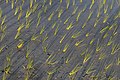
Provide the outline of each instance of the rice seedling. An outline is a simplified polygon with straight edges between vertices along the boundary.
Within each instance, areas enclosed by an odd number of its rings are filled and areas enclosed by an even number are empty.
[[[80,0],[80,3],[84,2],[82,1],[84,0]]]
[[[47,80],[51,80],[52,76],[55,72],[58,72],[56,71],[60,68],[56,67],[54,69],[50,70],[47,71],[48,77],[47,75]]]
[[[70,44],[66,43],[63,50],[62,50],[64,54],[66,52],[69,46],[69,45]]]
[[[5,22],[7,16],[5,15],[3,19],[2,20],[1,24],[2,26]]]
[[[6,56],[6,61],[8,62],[4,62],[4,68],[3,73],[2,80],[6,80],[8,75],[12,72],[10,71],[11,69],[11,52],[10,54]]]
[[[110,30],[116,26],[118,24],[115,23],[113,24],[109,27],[109,31]]]
[[[86,53],[83,61],[83,65],[84,64],[91,58],[91,54],[87,53],[87,55]]]
[[[118,15],[115,16],[114,19],[115,20],[120,17],[120,13],[119,11]]]
[[[42,13],[42,11],[41,9],[38,13],[37,17],[40,18]]]
[[[97,18],[94,24],[94,27],[96,27],[99,21]]]
[[[81,44],[83,45],[78,45],[79,50],[80,48],[86,46],[88,44]]]
[[[60,41],[59,43],[61,44],[65,38],[66,34],[64,35],[63,36]]]
[[[49,5],[52,5],[52,0],[50,0],[49,3]]]
[[[117,33],[116,30],[117,30],[119,26],[118,26],[115,24],[113,33],[114,37]]]
[[[84,29],[87,23],[87,22],[86,20],[82,26],[82,29]]]
[[[14,0],[12,0],[11,7],[13,10],[14,6]]]
[[[112,63],[107,65],[106,65],[104,69],[107,71],[113,64]]]
[[[48,45],[47,43],[45,46],[43,42],[43,47],[42,48],[44,53],[47,53],[47,49]]]
[[[113,25],[109,27],[109,29],[110,31],[113,27]]]
[[[108,10],[108,4],[105,8],[104,6],[104,14],[106,14]]]
[[[10,66],[10,65],[5,68],[5,73],[8,74],[10,73],[10,68],[11,70]]]
[[[96,50],[97,52],[101,50],[102,48],[100,44],[99,45],[100,40],[98,39],[96,46]]]
[[[50,61],[46,64],[50,65],[54,65],[58,63],[58,61],[53,61],[55,62],[52,61]]]
[[[48,35],[47,33],[44,37],[42,42],[44,42],[48,39]]]
[[[110,77],[109,80],[115,80],[117,78],[115,77]]]
[[[115,54],[116,52],[120,50],[120,45],[118,44],[112,44],[112,49],[111,54]]]
[[[67,64],[72,60],[71,58],[72,54],[69,54],[66,60],[65,61],[66,65]]]
[[[52,29],[55,27],[57,23],[56,22],[52,25]]]
[[[87,3],[82,10],[83,14],[87,8]]]
[[[68,76],[70,80],[75,80],[76,77],[75,77],[77,73],[71,76]]]
[[[120,65],[120,58],[118,58],[117,61],[117,65]]]
[[[63,12],[63,9],[60,9],[59,13],[58,11],[58,18],[60,18]]]
[[[23,6],[24,5],[20,5],[19,8],[21,12],[23,9],[22,10]]]
[[[32,22],[32,19],[26,19],[26,26],[25,24],[26,27],[24,28],[28,29],[30,26]]]
[[[101,53],[99,57],[99,60],[103,60],[106,56],[105,53]]]
[[[95,0],[92,0],[92,2],[89,9],[91,9],[93,6],[95,2]]]
[[[18,15],[18,19],[19,21],[22,16],[23,11],[21,10],[19,14]]]
[[[32,10],[32,12],[35,12],[37,9],[39,5],[37,2],[33,7]]]
[[[88,22],[90,20],[93,13],[93,11],[91,11],[87,19]]]
[[[55,30],[54,32],[54,36],[56,36],[58,32],[59,25],[58,25]]]
[[[92,45],[90,44],[94,44],[92,43],[96,40],[93,38],[90,42],[89,44]]]
[[[98,7],[97,18],[99,18],[101,13],[100,14],[100,9]]]
[[[74,11],[73,11],[72,15],[75,15],[76,11],[77,13],[78,7],[75,7]]]
[[[30,8],[34,7],[33,6],[33,0],[31,0],[30,3]]]
[[[101,11],[103,9],[104,5],[103,6],[102,2],[103,1],[99,2],[99,4],[98,8],[99,14],[102,14]]]
[[[44,8],[44,13],[46,13],[48,8],[47,4]]]
[[[2,80],[6,80],[6,74],[4,72],[2,79]]]
[[[113,43],[112,38],[111,36],[107,44],[107,46],[109,46]]]
[[[75,2],[76,4],[75,0],[73,0],[72,3],[73,6],[75,6]]]
[[[17,31],[20,32],[22,28],[23,29],[24,28],[24,24],[22,24],[18,27]]]
[[[64,22],[64,24],[66,24],[70,18],[69,16]]]
[[[52,76],[53,73],[51,72],[46,72],[48,73],[47,80],[50,80]]]
[[[0,48],[0,55],[2,51],[6,46],[7,45],[5,45],[1,47]]]
[[[1,26],[0,29],[2,33],[1,33],[0,37],[0,41],[1,41],[5,38],[6,34],[5,29],[6,31],[6,26]]]
[[[54,65],[55,64],[59,62],[54,60],[56,55],[56,54],[51,55],[53,54],[51,54],[46,60],[46,64],[50,65]]]
[[[96,3],[95,2],[95,0],[92,0],[92,4]]]
[[[0,7],[0,19],[2,16],[2,9]]]
[[[76,32],[70,37],[74,39],[78,37],[79,37],[81,32],[79,31],[80,32]]]
[[[23,5],[25,1],[26,0],[22,0]],[[15,1],[17,2],[18,0]]]
[[[70,76],[73,75],[79,71],[82,67],[81,65],[80,67],[78,63],[72,70],[69,74]]]
[[[86,37],[88,37],[90,34],[91,33],[86,33]]]
[[[24,28],[24,24],[22,24],[18,27],[17,32],[17,34],[16,34],[14,39],[17,39],[21,32],[21,28],[22,30]]]
[[[46,59],[46,62],[47,64],[50,59],[51,57],[52,59],[52,55],[54,57],[56,55],[52,54]]]
[[[103,28],[100,32],[101,33],[105,32],[109,27],[110,26],[107,26]]]
[[[70,0],[66,0],[66,9],[68,9],[70,4]]]
[[[47,0],[44,0],[44,2],[45,4]]]
[[[76,19],[76,21],[78,21],[82,12],[83,11],[80,11],[77,16]]]
[[[84,40],[80,40],[79,42],[78,40],[75,44],[76,47],[80,45],[83,41]]]
[[[95,72],[95,70],[92,70],[94,66],[94,63],[91,63],[91,64],[87,70],[86,69],[86,74],[91,74]]]
[[[22,66],[25,71],[24,80],[29,80],[30,75],[32,74],[31,71],[33,68],[34,70],[33,65],[33,61],[31,57],[28,57],[27,59],[27,63],[26,68],[24,65]]]
[[[33,60],[30,58],[28,58],[27,70],[28,69],[29,70],[33,68]]]
[[[36,36],[34,33],[31,38],[31,41],[35,41],[39,36]]]
[[[103,0],[103,4],[105,5],[106,4],[106,0]]]
[[[23,40],[20,39],[18,44],[17,47],[18,49],[22,48],[24,43]]]
[[[54,12],[52,12],[48,18],[48,21],[52,21],[51,20],[54,14]]]
[[[6,4],[8,4],[8,1],[10,0],[6,0]]]
[[[30,51],[27,46],[26,55],[25,56],[27,60],[29,57]]]
[[[38,27],[40,25],[41,17],[39,19],[38,17],[38,21],[36,27]]]
[[[29,80],[29,74],[27,72],[24,80]]]
[[[108,33],[107,33],[103,35],[103,39],[105,39],[108,35]]]
[[[107,19],[108,21],[109,16],[106,16],[103,21],[103,23],[106,23]]]
[[[20,32],[17,32],[14,39],[17,39],[20,34]]]
[[[112,10],[114,5],[114,1],[112,0],[112,2],[110,6],[111,11]]]
[[[18,13],[19,7],[18,5],[15,10],[14,16],[15,15]]]
[[[45,30],[45,26],[44,25],[40,31],[40,35],[42,35]]]
[[[32,12],[29,8],[26,13],[26,16],[24,17],[28,18],[31,14]]]
[[[60,0],[60,2],[61,4],[63,0]]]
[[[69,29],[73,28],[73,22],[71,22],[67,28],[65,29],[67,30],[71,30]]]
[[[36,0],[33,1],[36,2]]]

